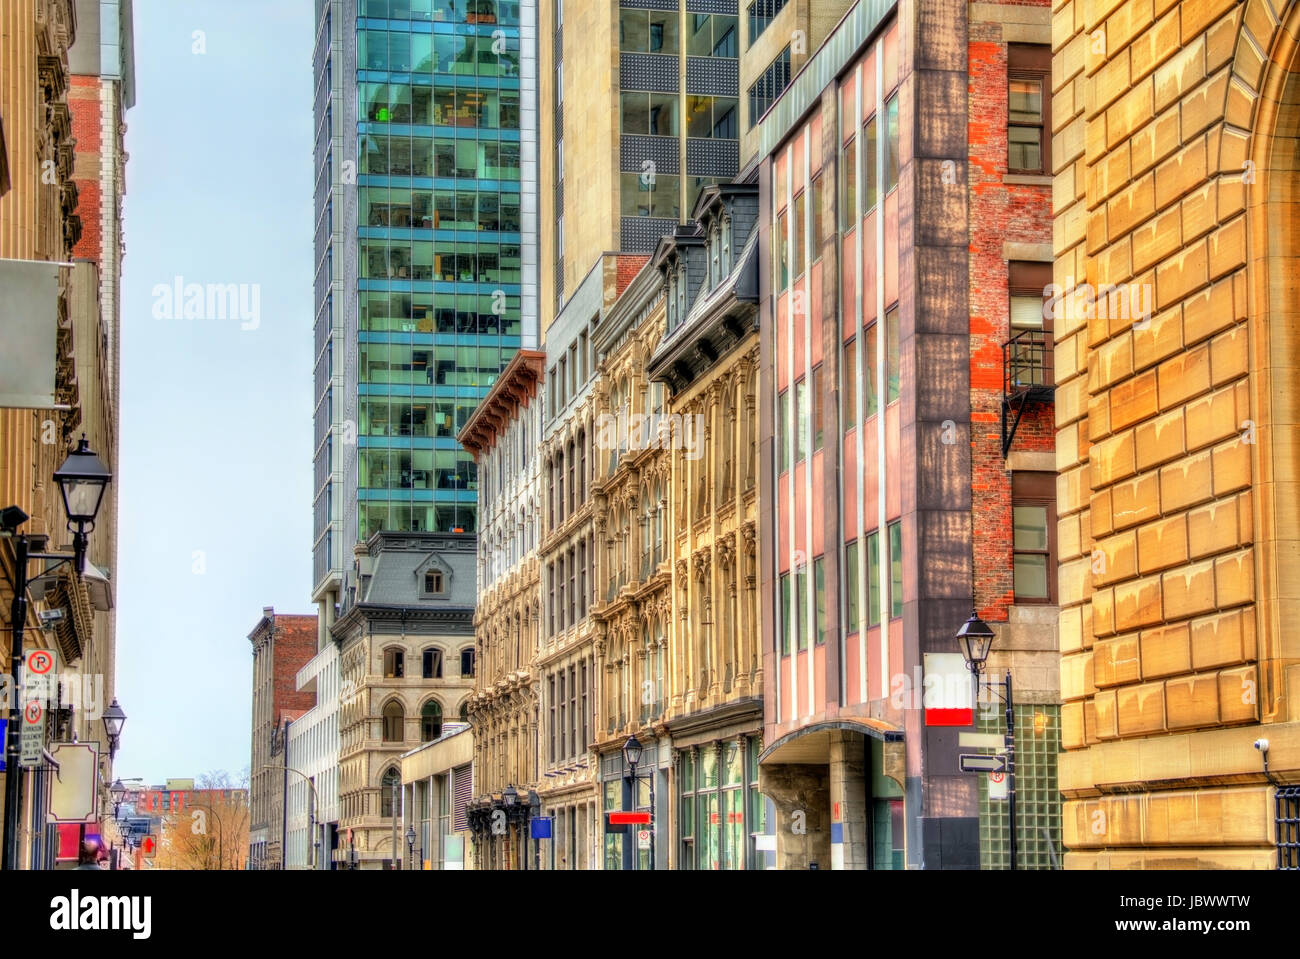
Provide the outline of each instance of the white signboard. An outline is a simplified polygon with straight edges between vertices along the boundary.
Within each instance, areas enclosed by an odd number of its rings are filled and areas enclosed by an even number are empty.
[[[58,764],[57,774],[50,779],[48,823],[82,823],[96,821],[96,788],[98,780],[97,761],[98,757],[95,745],[88,743],[54,743],[50,748],[51,755]]]
[[[0,329],[4,330],[4,349],[0,350],[0,407],[46,409],[54,408],[57,404],[55,378],[57,350],[59,263],[2,259],[0,263]]]

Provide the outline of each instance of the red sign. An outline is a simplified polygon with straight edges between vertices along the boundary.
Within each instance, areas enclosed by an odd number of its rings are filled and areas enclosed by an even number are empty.
[[[609,825],[649,825],[651,821],[650,813],[648,812],[608,812]]]

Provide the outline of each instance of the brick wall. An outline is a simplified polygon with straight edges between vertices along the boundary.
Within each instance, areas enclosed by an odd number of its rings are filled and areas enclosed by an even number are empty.
[[[317,617],[313,615],[286,615],[277,614],[275,618],[274,661],[274,689],[271,709],[278,722],[283,711],[296,711],[300,714],[315,705],[315,693],[297,690],[296,678],[298,671],[315,655],[317,648]]]
[[[74,76],[70,77],[70,87],[68,97],[76,155],[74,177],[78,190],[77,213],[82,219],[82,234],[73,251],[74,257],[92,259],[100,263],[103,250],[102,225],[102,190],[100,179],[102,144],[102,122],[99,78],[92,76]]]
[[[640,271],[649,259],[649,255],[634,255],[629,254],[618,256],[617,262],[616,295],[620,295]]]
[[[982,616],[991,621],[1006,621],[1013,600],[1011,478],[1001,448],[1001,405],[1003,393],[1003,345],[1009,338],[1008,262],[1004,255],[1004,242],[1043,244],[1051,240],[1051,190],[1047,185],[1005,184],[1007,169],[1007,46],[1001,23],[971,17],[968,50],[970,254],[970,350],[973,541],[976,576],[976,602]],[[1012,451],[1049,452],[1056,446],[1052,403],[1028,406],[1016,432]]]

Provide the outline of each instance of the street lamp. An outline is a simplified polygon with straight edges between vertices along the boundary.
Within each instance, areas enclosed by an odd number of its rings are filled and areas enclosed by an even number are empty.
[[[114,757],[117,749],[123,727],[127,717],[118,702],[115,696],[110,706],[105,709],[102,718],[109,746],[110,759]]]
[[[29,536],[17,530],[29,517],[20,507],[12,506],[0,511],[0,531],[15,536],[15,574],[10,621],[12,636],[10,677],[20,675],[24,657],[24,633],[28,610],[27,592],[29,587],[28,567],[31,560],[51,561],[42,574],[48,574],[65,563],[71,563],[78,578],[84,573],[89,531],[93,528],[111,473],[90,449],[84,436],[53,477],[59,487],[68,517],[67,528],[73,531],[73,555],[32,551]],[[7,870],[18,869],[24,768],[20,765],[20,728],[24,704],[17,695],[11,696],[5,793],[5,843],[0,868]]]
[[[1015,773],[1015,739],[1014,708],[1011,673],[1008,668],[1003,681],[988,680],[982,676],[995,634],[991,627],[973,610],[971,617],[958,629],[957,636],[967,667],[976,678],[977,691],[987,688],[995,692],[1005,705],[1006,734],[1004,740],[1007,755],[1008,825],[1010,840],[1009,860],[1011,870],[1017,869],[1016,800]]]
[[[110,788],[110,794],[114,807],[114,819],[120,819],[120,808],[127,791],[125,786],[119,778],[113,782]]]
[[[405,834],[405,838],[408,846],[408,861],[414,862],[414,846],[416,838],[416,834],[413,825],[408,825],[408,829]]]
[[[629,768],[629,778],[631,782],[632,809],[635,810],[639,804],[639,778],[637,770],[644,753],[644,747],[634,734],[625,743],[622,750],[624,759]],[[648,775],[650,798],[650,853],[649,862],[651,871],[655,870],[655,837],[654,814],[655,808],[654,785],[654,769]],[[632,851],[632,860],[635,868],[639,859],[639,849],[635,844]]]
[[[74,531],[74,547],[78,573],[84,573],[87,533],[93,530],[96,517],[101,505],[104,493],[112,475],[96,454],[91,450],[83,433],[78,447],[52,476],[60,489],[68,518],[67,528]]]

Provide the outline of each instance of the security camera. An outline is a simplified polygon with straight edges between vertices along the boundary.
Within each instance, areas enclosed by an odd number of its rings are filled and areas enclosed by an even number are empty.
[[[1265,738],[1254,740],[1254,748],[1264,753],[1268,752],[1269,746],[1269,740]]]

